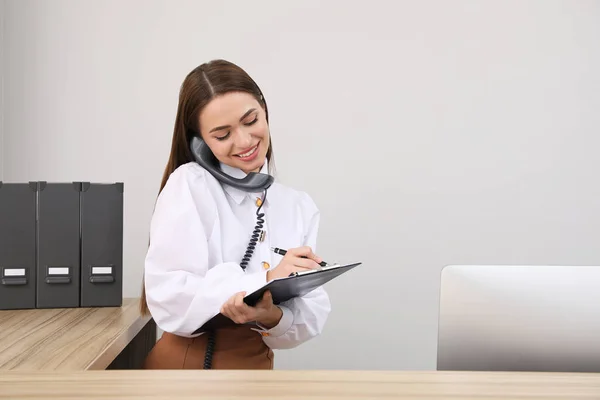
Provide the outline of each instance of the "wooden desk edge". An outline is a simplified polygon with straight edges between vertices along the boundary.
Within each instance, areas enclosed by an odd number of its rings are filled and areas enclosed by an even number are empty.
[[[125,348],[141,331],[149,322],[152,319],[150,315],[144,316],[140,314],[134,323],[130,325],[124,334],[120,335],[111,343],[87,366],[86,370],[103,370],[107,368]],[[139,304],[139,299],[129,299],[134,301],[136,312]]]
[[[407,383],[424,382],[450,383],[455,384],[472,382],[485,383],[502,383],[509,382],[522,384],[528,382],[562,384],[567,383],[587,383],[600,388],[600,373],[586,372],[487,371],[448,371],[426,370],[348,370],[337,369],[327,370],[186,370],[99,370],[87,371],[83,370],[57,371],[4,371],[0,377],[0,382],[4,382],[14,379],[52,381],[59,377],[62,381],[84,379],[114,379],[128,381],[132,379],[145,379],[149,378],[153,381],[160,380],[168,381],[174,379],[190,379],[194,381],[232,382],[238,380],[257,382],[279,380],[305,382],[341,382],[345,381],[358,382],[365,381]]]
[[[367,398],[372,399],[408,398],[484,400],[509,399],[513,400],[536,399],[600,399],[600,374],[578,373],[470,372],[356,370],[282,370],[278,371],[234,370],[128,370],[108,371],[74,371],[68,372],[46,371],[11,371],[0,375],[0,398],[55,399],[89,398],[106,399],[137,398],[176,398],[195,399],[200,396],[214,399],[237,398],[257,399],[276,398],[287,395],[296,398]]]

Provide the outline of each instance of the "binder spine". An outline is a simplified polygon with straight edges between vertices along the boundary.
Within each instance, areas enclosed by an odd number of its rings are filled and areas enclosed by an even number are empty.
[[[0,182],[0,309],[22,309],[35,308],[35,232],[36,228],[35,221],[35,183],[16,183]]]
[[[38,182],[38,198],[37,223],[38,227],[37,296],[36,308],[45,308],[79,307],[80,301],[79,277],[80,273],[80,252],[79,238],[80,234],[79,207],[79,183],[54,183]]]
[[[124,187],[123,183],[97,183],[83,182],[81,192],[81,264],[82,268],[81,281],[81,307],[121,306],[122,302],[123,250],[123,195]]]

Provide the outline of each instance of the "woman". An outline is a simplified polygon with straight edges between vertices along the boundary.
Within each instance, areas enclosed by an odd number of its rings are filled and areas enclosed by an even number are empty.
[[[191,71],[182,83],[170,155],[151,222],[149,247],[146,258],[141,312],[150,314],[164,333],[146,359],[145,369],[207,368],[222,369],[273,369],[273,349],[292,348],[320,334],[330,311],[329,297],[322,288],[275,306],[268,291],[253,308],[243,303],[243,297],[276,278],[287,277],[290,273],[317,268],[322,260],[314,254],[319,222],[319,211],[310,196],[275,182],[269,188],[267,197],[223,184],[195,161],[190,148],[192,137],[200,137],[212,151],[222,171],[239,179],[251,172],[268,173],[273,154],[265,99],[253,79],[241,68],[227,61],[214,60]],[[219,311],[235,322],[232,327],[198,335],[194,332]],[[264,213],[263,231],[244,270],[240,265],[255,227],[257,209]],[[283,257],[272,252],[271,247],[288,249]],[[254,328],[245,323],[255,321]]]

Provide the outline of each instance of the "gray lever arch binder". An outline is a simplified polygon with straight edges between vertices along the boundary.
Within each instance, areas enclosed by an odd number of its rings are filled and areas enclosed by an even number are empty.
[[[41,181],[25,183],[0,183],[0,310],[42,308],[105,307],[122,306],[123,254],[123,200],[124,184],[120,182],[107,184],[83,182],[51,183]]]
[[[83,182],[81,192],[81,307],[122,306],[123,255],[123,195],[124,187],[123,183],[104,184]]]
[[[35,309],[36,251],[36,183],[4,183],[0,182],[0,309]]]
[[[79,306],[80,282],[80,258],[79,249],[80,221],[79,209],[81,184],[77,183],[54,183],[38,182],[38,252],[37,285],[37,308],[66,308]]]

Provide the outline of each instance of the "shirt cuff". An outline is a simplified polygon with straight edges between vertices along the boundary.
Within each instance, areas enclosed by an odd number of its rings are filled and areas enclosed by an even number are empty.
[[[252,328],[262,334],[260,335],[271,337],[277,337],[281,336],[288,331],[291,327],[294,321],[294,316],[291,310],[284,306],[279,305],[278,307],[282,310],[282,316],[279,322],[274,328],[268,329],[264,327],[258,323],[256,324],[260,329]]]

